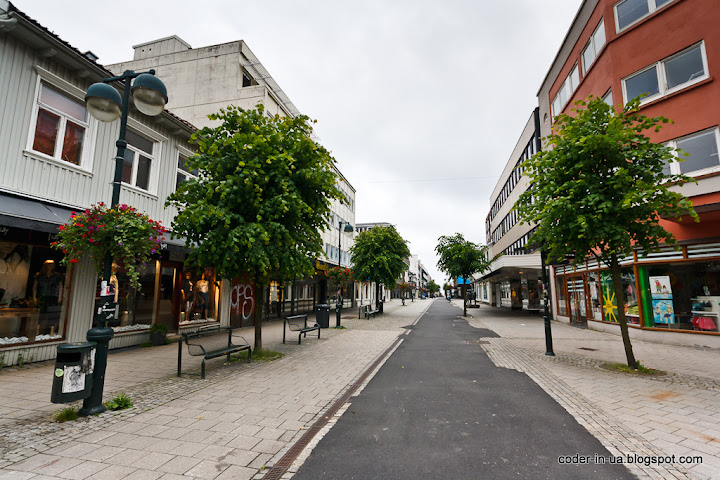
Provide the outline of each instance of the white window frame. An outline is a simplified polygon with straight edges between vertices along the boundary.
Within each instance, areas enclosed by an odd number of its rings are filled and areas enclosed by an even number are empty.
[[[604,18],[600,20],[598,25],[591,35],[586,46],[583,50],[581,54],[581,58],[583,77],[589,69],[594,63],[598,56],[598,53],[603,49],[607,42],[607,35],[604,29]],[[600,30],[601,28],[605,34],[605,41],[599,48],[595,43],[596,35]],[[585,65],[585,53],[588,49],[592,49],[592,59],[589,64]]]
[[[97,125],[97,121],[87,111],[87,118],[84,123],[73,117],[48,105],[41,104],[40,99],[41,88],[43,84],[76,101],[84,106],[84,91],[41,67],[35,66],[37,75],[30,126],[24,153],[29,156],[51,161],[69,169],[78,170],[84,173],[92,172]],[[60,125],[58,131],[54,154],[51,156],[33,149],[39,111],[41,107],[60,117]],[[80,164],[76,165],[60,158],[62,152],[65,129],[68,118],[74,123],[80,125],[85,129]]]
[[[551,102],[552,116],[555,117],[561,113],[572,97],[580,82],[580,78],[577,63],[575,63],[562,85]],[[567,92],[567,98],[563,103],[561,99],[561,94],[565,89]],[[573,79],[572,81],[573,74],[576,74],[578,78],[577,85],[573,85]],[[557,100],[561,100],[556,104],[560,106],[555,107]]]
[[[162,157],[162,149],[163,145],[168,139],[157,132],[151,129],[133,118],[128,117],[128,121],[127,128],[135,133],[153,142],[153,151],[152,155],[133,147],[128,143],[127,149],[134,151],[134,157],[132,173],[132,184],[122,182],[122,187],[138,192],[145,195],[157,196],[160,161]],[[139,152],[151,159],[151,165],[148,190],[135,186],[137,171],[137,156]]]
[[[646,0],[648,4],[648,13],[637,19],[633,22],[621,29],[619,25],[618,6],[624,3],[628,0],[623,0],[616,3],[613,8],[615,24],[616,28],[616,34],[629,28],[661,9],[672,3],[675,0],[671,0],[657,8],[656,0]]]
[[[671,175],[672,174],[676,175],[681,174],[692,177],[705,175],[717,172],[720,172],[720,156],[719,154],[718,163],[716,166],[709,167],[694,171],[688,172],[681,172],[682,162],[676,161],[669,163]],[[679,141],[685,140],[693,137],[702,135],[711,132],[715,133],[716,148],[720,153],[720,131],[716,125],[712,127],[677,138],[665,143],[666,146],[676,149]],[[677,158],[679,158],[676,151],[672,154]]]
[[[623,99],[623,105],[628,103],[626,81],[653,68],[656,68],[656,72],[658,84],[658,93],[653,95],[642,98],[640,104],[642,105],[686,88],[709,78],[709,70],[704,40],[680,51],[674,54],[633,73],[621,79]],[[696,48],[700,48],[701,56],[703,64],[704,74],[689,81],[676,86],[672,88],[667,88],[667,77],[665,69],[665,63]]]
[[[177,160],[181,155],[186,157],[186,159],[192,157],[194,154],[188,149],[183,148],[179,146],[177,147],[176,164],[176,175],[175,175],[173,187],[170,191],[176,191],[178,186],[177,183],[177,174],[183,175],[186,179],[185,182],[189,179],[196,179],[199,177],[191,173],[178,167],[177,164]]]

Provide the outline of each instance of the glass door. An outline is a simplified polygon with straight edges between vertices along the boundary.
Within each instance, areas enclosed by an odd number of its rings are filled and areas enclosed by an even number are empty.
[[[573,277],[568,277],[568,295],[570,303],[570,323],[576,326],[587,327],[587,308],[585,286],[584,280],[582,276],[575,276]]]

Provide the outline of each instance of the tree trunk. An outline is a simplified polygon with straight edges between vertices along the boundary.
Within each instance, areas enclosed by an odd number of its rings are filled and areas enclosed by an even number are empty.
[[[260,285],[256,284],[256,306],[254,318],[254,328],[255,337],[254,350],[258,351],[262,350],[262,325],[263,307],[265,302],[264,285]]]
[[[637,370],[637,363],[632,348],[631,342],[629,336],[629,331],[625,314],[625,300],[621,277],[621,268],[616,254],[612,254],[610,266],[618,311],[618,321],[620,328],[628,365],[632,369]]]
[[[464,282],[461,287],[462,294],[463,300],[463,316],[466,316],[467,310],[466,290],[467,286]]]
[[[376,281],[375,284],[375,295],[376,305],[376,309],[379,310],[380,300],[380,286],[379,282]]]

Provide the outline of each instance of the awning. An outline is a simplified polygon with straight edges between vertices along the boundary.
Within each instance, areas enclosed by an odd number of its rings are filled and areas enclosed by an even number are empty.
[[[69,220],[72,210],[65,207],[49,204],[39,201],[0,193],[0,225],[46,232],[56,232],[58,226],[64,224]]]

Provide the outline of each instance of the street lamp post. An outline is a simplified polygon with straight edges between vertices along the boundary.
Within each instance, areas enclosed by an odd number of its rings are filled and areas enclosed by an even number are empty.
[[[126,134],[130,95],[132,93],[136,108],[145,115],[154,116],[162,113],[168,100],[166,87],[155,75],[154,69],[143,73],[137,73],[128,69],[122,75],[103,79],[102,83],[95,83],[89,87],[85,99],[88,110],[93,117],[103,122],[112,122],[121,118],[119,138],[116,142],[117,150],[114,175],[111,208],[115,208],[119,201],[125,152],[127,147]],[[101,317],[100,312],[115,311],[111,298],[114,294],[109,286],[112,272],[112,258],[109,253],[105,256],[101,289],[101,306],[91,329],[86,334],[88,341],[97,343],[93,376],[93,386],[89,397],[83,401],[83,406],[78,413],[82,416],[97,415],[106,410],[102,402],[109,341],[114,337],[114,331],[107,326],[108,317]],[[109,84],[113,82],[121,82],[123,86],[123,97]]]
[[[338,228],[338,269],[341,265],[341,244],[342,232],[349,233],[353,233],[353,226],[346,222],[340,220]],[[339,283],[339,294],[337,299],[336,308],[336,327],[341,327],[341,314],[343,305],[342,294],[342,283]],[[343,223],[345,226],[343,229]]]
[[[546,347],[546,351],[545,355],[550,356],[555,356],[553,351],[551,327],[548,300],[548,293],[549,287],[548,282],[548,278],[546,270],[546,262],[545,251],[541,247],[541,263],[543,288],[544,302],[544,310],[543,314],[545,330]]]

